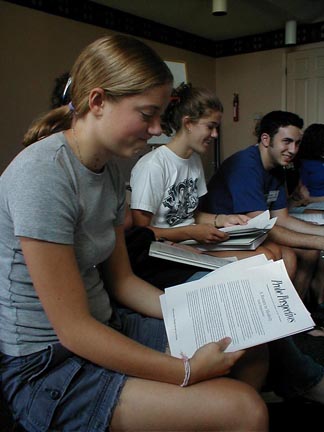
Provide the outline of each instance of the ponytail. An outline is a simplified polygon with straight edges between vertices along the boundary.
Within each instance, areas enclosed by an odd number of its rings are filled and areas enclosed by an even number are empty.
[[[92,89],[98,87],[104,89],[106,96],[114,100],[123,97],[142,93],[152,88],[173,83],[173,76],[166,64],[149,46],[134,38],[124,35],[113,35],[103,37],[88,45],[81,53],[71,69],[71,78],[63,91],[64,99],[63,104],[68,101],[71,103],[53,110],[36,120],[24,136],[23,145],[27,146],[36,141],[57,132],[70,128],[74,116],[81,118],[89,112],[89,95]]]
[[[65,105],[58,108],[54,109],[43,115],[34,121],[28,130],[25,134],[22,143],[25,148],[26,147],[35,142],[54,133],[62,131],[70,128],[72,123],[73,114],[68,105]]]

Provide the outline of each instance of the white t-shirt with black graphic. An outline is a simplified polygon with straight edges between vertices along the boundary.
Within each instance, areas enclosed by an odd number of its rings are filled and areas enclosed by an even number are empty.
[[[199,198],[207,193],[206,185],[202,163],[199,154],[193,153],[189,159],[184,159],[178,156],[166,146],[162,146],[144,156],[137,162],[132,171],[130,183],[132,191],[131,196],[131,208],[151,212],[154,216],[150,225],[163,228],[177,227],[195,224],[194,213],[198,206]]]

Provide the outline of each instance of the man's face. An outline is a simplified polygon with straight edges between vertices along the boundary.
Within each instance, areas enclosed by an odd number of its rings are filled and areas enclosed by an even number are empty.
[[[302,136],[302,133],[300,129],[294,126],[290,125],[285,127],[280,127],[277,133],[271,139],[268,134],[262,134],[266,137],[261,138],[268,142],[267,149],[269,167],[283,166],[287,166],[294,158],[298,151]]]

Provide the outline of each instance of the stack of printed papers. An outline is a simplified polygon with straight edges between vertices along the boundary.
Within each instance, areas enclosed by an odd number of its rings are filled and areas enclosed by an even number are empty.
[[[267,232],[273,227],[276,222],[277,218],[270,218],[270,213],[268,209],[262,213],[251,219],[244,225],[235,225],[228,227],[220,228],[221,231],[228,233],[230,237],[237,236],[247,235],[256,233],[260,232]]]
[[[264,255],[259,255],[231,263],[210,273],[202,279],[168,288],[160,297],[164,320],[172,356],[179,357],[183,354],[191,357],[198,348],[210,342],[217,341],[226,336],[231,337],[232,341],[226,351],[233,351],[244,349],[311,329],[315,325],[308,311],[305,307],[289,278],[283,261],[268,261]]]

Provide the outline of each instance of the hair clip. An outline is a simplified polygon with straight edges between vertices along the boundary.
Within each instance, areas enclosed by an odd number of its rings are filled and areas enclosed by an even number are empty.
[[[170,101],[171,102],[180,102],[181,100],[179,96],[171,96]]]
[[[62,96],[62,101],[64,101],[66,97],[68,90],[72,81],[72,79],[73,78],[69,77],[65,86],[64,89]]]
[[[75,109],[73,105],[72,101],[70,101],[68,105],[69,108],[72,113],[73,111],[74,113]]]

